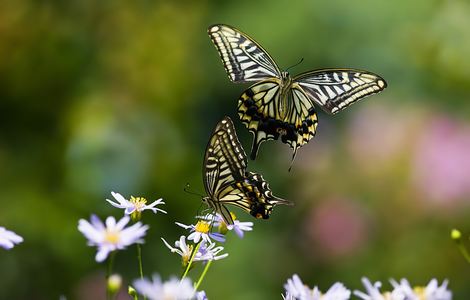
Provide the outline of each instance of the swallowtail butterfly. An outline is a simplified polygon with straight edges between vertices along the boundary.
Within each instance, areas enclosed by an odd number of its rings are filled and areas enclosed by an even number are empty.
[[[305,72],[292,78],[288,72],[282,72],[268,53],[255,41],[247,35],[235,28],[227,25],[214,25],[208,28],[208,33],[216,47],[223,62],[230,80],[235,83],[256,82],[240,96],[238,103],[238,115],[245,126],[253,133],[254,137],[250,157],[255,160],[260,144],[265,141],[279,138],[293,149],[293,160],[299,147],[307,143],[315,135],[317,124],[317,117],[314,104],[318,105],[329,114],[335,114],[362,98],[381,91],[386,88],[387,84],[383,78],[371,72],[353,69],[322,69]]]
[[[205,190],[208,196],[204,197],[203,200],[211,208],[222,217],[227,224],[233,224],[233,219],[226,205],[233,205],[239,207],[257,218],[268,219],[274,206],[282,204],[287,205],[292,205],[292,202],[277,197],[272,194],[268,184],[260,174],[246,171],[247,165],[247,157],[238,139],[233,123],[229,117],[225,117],[217,125],[211,136],[206,149],[203,167],[203,174]]]

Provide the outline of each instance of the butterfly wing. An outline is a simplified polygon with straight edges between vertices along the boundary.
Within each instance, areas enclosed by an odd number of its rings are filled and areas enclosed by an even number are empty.
[[[228,183],[241,180],[243,179],[247,165],[246,155],[238,139],[233,123],[229,117],[224,117],[217,125],[206,148],[203,171],[205,189],[209,196],[215,196],[220,188]]]
[[[274,77],[280,77],[280,70],[269,54],[257,43],[252,38],[233,27],[219,24],[209,27],[208,33],[212,40],[218,51],[230,80],[237,83],[257,81]]]
[[[238,108],[238,114],[243,124],[253,133],[254,137],[250,158],[255,160],[260,144],[265,141],[273,139],[276,140],[280,137],[282,142],[289,144],[294,151],[293,157],[295,156],[297,149],[308,142],[315,135],[317,124],[317,116],[312,102],[298,85],[294,83],[288,92],[286,101],[281,99],[281,79],[273,78],[255,84],[245,91],[239,99]],[[285,106],[284,108],[281,101],[285,101]]]
[[[217,125],[206,148],[203,169],[204,186],[208,196],[209,205],[215,209],[225,219],[230,222],[229,224],[233,223],[232,219],[228,210],[225,206],[218,201],[213,201],[219,197],[221,188],[228,186],[237,181],[243,180],[247,164],[247,160],[246,155],[238,139],[233,123],[229,117],[224,117]]]
[[[238,181],[224,187],[219,194],[219,202],[223,205],[230,204],[238,207],[249,213],[256,218],[268,219],[274,207],[278,205],[294,205],[291,201],[286,200],[273,195],[269,185],[259,173],[247,172],[245,177],[242,181]]]
[[[229,204],[237,206],[243,209],[258,218],[268,218],[274,206],[281,204],[290,204],[289,201],[273,196],[267,182],[263,179],[261,175],[246,172],[246,168],[247,160],[246,155],[238,139],[232,122],[229,117],[225,117],[216,127],[212,135],[206,150],[203,172],[205,189],[208,194],[207,200],[210,206],[218,213],[219,213],[227,224],[233,224],[233,220],[229,211],[225,205]]]
[[[294,80],[304,91],[309,98],[322,107],[322,109],[331,114],[335,114],[348,106],[365,97],[379,92],[386,88],[387,84],[385,80],[376,74],[366,71],[351,69],[325,69],[307,72],[296,76]]]

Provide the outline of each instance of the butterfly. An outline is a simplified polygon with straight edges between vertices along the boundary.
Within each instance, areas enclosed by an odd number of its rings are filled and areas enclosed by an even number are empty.
[[[242,209],[257,218],[268,219],[275,205],[293,205],[292,202],[274,196],[268,184],[260,174],[246,171],[247,165],[247,157],[239,141],[232,121],[229,117],[225,117],[218,123],[213,132],[206,148],[203,166],[203,172],[204,186],[207,196],[203,197],[203,201],[212,209],[222,217],[226,224],[233,224],[233,219],[226,205],[233,205]]]
[[[318,105],[329,114],[335,114],[362,98],[381,91],[387,87],[386,81],[378,75],[367,71],[352,69],[322,69],[309,71],[293,77],[287,72],[282,72],[266,50],[246,34],[231,26],[218,24],[209,27],[208,33],[218,51],[230,80],[236,83],[256,82],[240,96],[238,103],[238,114],[242,122],[254,136],[250,159],[256,158],[260,144],[267,140],[276,140],[280,138],[283,143],[287,143],[293,150],[292,162],[298,149],[315,136],[318,120],[314,105]]]

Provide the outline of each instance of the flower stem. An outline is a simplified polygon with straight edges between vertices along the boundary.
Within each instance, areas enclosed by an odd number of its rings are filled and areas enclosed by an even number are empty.
[[[460,240],[459,242],[458,240],[457,245],[461,253],[464,257],[467,262],[470,263],[470,255],[466,247],[465,246]]]
[[[211,260],[209,261],[208,261],[200,277],[195,285],[195,288],[193,288],[197,291],[207,272],[210,266],[211,266],[212,260]]]
[[[144,276],[143,273],[142,254],[141,244],[137,244],[137,257],[139,269],[139,274],[141,279],[143,279]]]
[[[140,244],[136,244],[137,248],[137,257],[139,268],[139,274],[141,279],[143,279],[144,278],[143,271],[142,255],[142,251],[141,246]],[[146,300],[146,298],[144,295],[144,300]]]
[[[195,246],[191,254],[190,260],[189,260],[184,272],[181,278],[181,281],[186,277],[192,265],[192,263],[199,249],[201,242],[198,242]]]
[[[107,269],[106,274],[106,278],[105,276],[106,282],[106,298],[107,300],[111,300],[112,298],[112,293],[108,287],[108,280],[112,273],[112,272],[116,251],[112,251],[109,256]]]

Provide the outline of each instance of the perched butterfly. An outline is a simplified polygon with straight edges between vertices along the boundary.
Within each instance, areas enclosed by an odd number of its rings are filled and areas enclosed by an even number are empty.
[[[208,33],[216,47],[231,81],[237,83],[256,82],[240,96],[238,106],[238,114],[244,125],[253,133],[254,137],[250,158],[255,160],[260,144],[264,141],[281,137],[282,142],[289,144],[293,151],[293,160],[296,154],[297,149],[308,142],[315,135],[317,124],[317,117],[314,106],[314,102],[328,113],[335,114],[360,99],[383,90],[387,85],[384,79],[377,75],[366,71],[351,69],[323,69],[306,72],[294,77],[290,76],[288,72],[281,72],[272,58],[260,45],[247,35],[233,27],[225,25],[214,25],[208,28]]]
[[[203,174],[205,190],[208,196],[204,197],[203,200],[210,208],[214,209],[216,213],[220,214],[227,224],[233,224],[232,216],[226,206],[228,204],[237,206],[248,212],[254,217],[259,218],[268,219],[274,206],[282,204],[287,205],[293,205],[292,202],[274,196],[271,191],[268,184],[260,174],[246,171],[247,165],[247,157],[238,139],[233,123],[229,117],[225,117],[217,125],[211,137],[206,149],[203,167]]]

